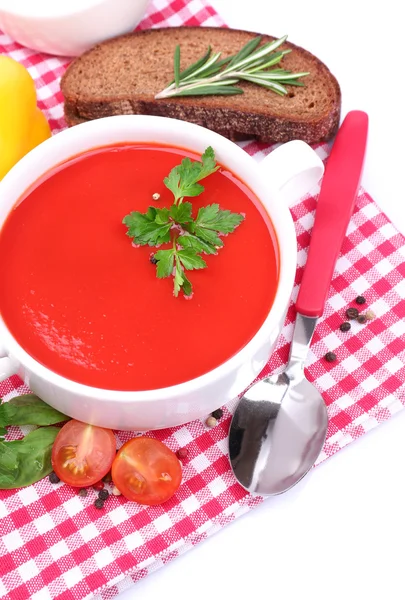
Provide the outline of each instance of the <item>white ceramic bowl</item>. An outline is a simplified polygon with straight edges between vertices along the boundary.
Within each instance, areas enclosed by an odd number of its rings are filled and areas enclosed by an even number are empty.
[[[16,372],[35,393],[51,405],[74,418],[97,425],[118,429],[137,430],[157,429],[181,424],[203,416],[239,395],[264,367],[283,325],[293,285],[296,267],[296,238],[290,211],[278,192],[281,188],[292,197],[301,196],[316,184],[323,174],[323,163],[311,148],[302,141],[290,142],[274,151],[259,164],[237,145],[212,131],[190,123],[162,117],[130,115],[104,118],[79,125],[59,133],[30,152],[0,181],[0,228],[12,208],[27,188],[51,168],[72,156],[95,147],[122,142],[156,142],[186,148],[201,154],[209,144],[213,147],[219,162],[233,172],[251,188],[267,210],[277,234],[280,256],[280,276],[274,303],[264,323],[248,344],[232,358],[201,377],[169,388],[146,391],[113,391],[86,386],[67,379],[53,372],[37,362],[17,343],[0,318],[0,373],[0,380]],[[1,293],[12,293],[11,289]]]
[[[0,29],[20,44],[38,51],[55,55],[70,56],[77,56],[97,43],[104,40],[133,30],[143,17],[150,0],[0,0]]]

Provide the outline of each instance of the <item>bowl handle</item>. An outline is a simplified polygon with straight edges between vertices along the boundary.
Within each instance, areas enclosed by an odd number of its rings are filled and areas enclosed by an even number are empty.
[[[4,347],[0,344],[0,382],[6,379],[11,375],[15,374],[17,370],[17,366],[15,362],[7,355],[7,352]]]
[[[300,140],[294,140],[281,145],[270,153],[259,163],[259,167],[262,171],[274,196],[280,197],[290,206],[312,190],[318,184],[324,173],[324,165],[321,159],[309,145]]]

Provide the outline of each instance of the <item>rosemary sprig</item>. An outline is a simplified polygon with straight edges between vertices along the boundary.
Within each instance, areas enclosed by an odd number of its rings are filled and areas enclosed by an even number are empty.
[[[295,73],[279,68],[269,69],[279,64],[284,56],[292,50],[275,51],[287,40],[286,36],[260,46],[262,36],[257,36],[248,42],[236,55],[220,60],[221,52],[213,53],[210,46],[205,55],[184,70],[180,71],[180,45],[176,46],[174,57],[174,78],[165,89],[158,93],[154,98],[159,99],[176,96],[209,95],[227,95],[242,94],[244,89],[233,86],[242,79],[267,88],[280,95],[287,95],[287,90],[284,85],[304,86],[298,79],[310,74],[306,72]]]

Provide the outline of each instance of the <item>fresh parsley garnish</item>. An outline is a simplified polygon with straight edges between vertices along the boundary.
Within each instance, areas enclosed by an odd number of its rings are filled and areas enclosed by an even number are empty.
[[[150,206],[145,214],[135,210],[123,218],[123,222],[127,227],[127,234],[136,246],[146,246],[159,247],[166,244],[171,246],[159,250],[153,255],[157,278],[173,277],[174,294],[176,298],[181,290],[186,297],[192,296],[192,284],[186,275],[186,271],[207,268],[207,263],[200,254],[213,255],[224,245],[221,235],[231,234],[244,219],[243,215],[220,209],[219,204],[212,204],[199,209],[197,215],[193,216],[193,205],[189,202],[183,202],[184,198],[199,196],[205,189],[199,182],[219,170],[212,147],[208,147],[201,157],[201,161],[194,161],[189,158],[184,158],[179,165],[173,168],[164,181],[165,186],[173,193],[174,201],[170,207],[158,208]]]
[[[198,182],[219,169],[219,165],[216,165],[215,155],[212,147],[208,147],[202,156],[202,162],[197,161],[193,161],[189,158],[184,158],[180,165],[173,168],[168,177],[164,178],[164,183],[167,188],[172,191],[175,199],[175,204],[184,197],[194,197],[199,195],[204,191],[204,187]]]

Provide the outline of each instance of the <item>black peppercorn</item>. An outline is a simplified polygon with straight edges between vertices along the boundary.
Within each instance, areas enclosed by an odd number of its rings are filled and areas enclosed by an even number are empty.
[[[81,488],[78,493],[78,495],[82,497],[86,497],[88,494],[88,492],[86,488]]]
[[[223,415],[223,410],[220,408],[212,412],[211,414],[215,419],[219,420]]]
[[[52,471],[49,475],[49,480],[52,484],[56,484],[60,482],[60,479],[55,472]]]
[[[98,494],[98,498],[104,501],[109,497],[109,491],[106,489],[101,489]]]
[[[325,360],[328,362],[332,362],[336,361],[337,358],[335,353],[331,352],[327,352],[325,356]]]
[[[149,259],[152,264],[155,265],[159,262],[158,261],[155,257],[154,254],[151,254]]]
[[[357,319],[359,312],[356,308],[352,307],[351,307],[346,310],[346,313],[345,313],[348,319]]]
[[[94,506],[98,509],[102,509],[104,506],[104,500],[100,499],[102,498],[97,498],[94,503]]]
[[[360,314],[357,318],[358,323],[363,324],[367,321],[367,318],[365,314]]]
[[[357,304],[362,305],[366,303],[366,300],[364,296],[358,295],[360,296],[357,296],[355,300]]]
[[[340,329],[342,332],[346,332],[350,330],[351,329],[351,325],[348,321],[344,322],[340,325]]]

